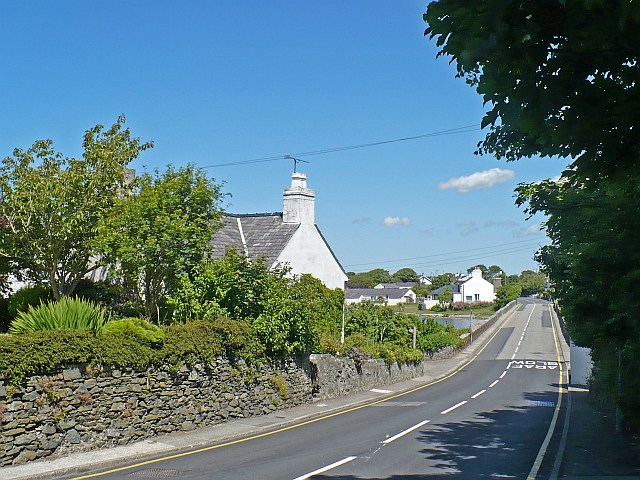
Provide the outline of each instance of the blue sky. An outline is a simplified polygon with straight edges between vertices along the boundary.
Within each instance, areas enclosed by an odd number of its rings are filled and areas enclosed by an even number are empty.
[[[83,131],[96,124],[110,125],[123,112],[134,135],[155,142],[155,149],[145,152],[132,166],[138,170],[190,163],[206,166],[401,138],[479,124],[484,110],[479,96],[456,75],[447,58],[436,59],[436,46],[423,36],[426,1],[246,1],[240,2],[176,1],[96,2],[77,1],[5,2],[0,7],[2,61],[0,83],[0,156],[8,156],[15,147],[28,148],[36,139],[52,138],[57,149],[68,156],[79,156]],[[361,271],[381,267],[394,271],[406,265],[426,274],[463,271],[474,263],[499,264],[510,274],[536,267],[532,253],[547,240],[535,227],[541,219],[526,222],[524,213],[514,206],[513,190],[518,183],[558,176],[568,162],[556,159],[532,159],[511,163],[472,154],[483,133],[478,130],[308,157],[309,163],[301,166],[316,194],[316,220],[346,270]],[[226,185],[228,211],[235,213],[273,212],[282,210],[282,190],[290,183],[291,161],[277,161],[206,169],[212,177]]]

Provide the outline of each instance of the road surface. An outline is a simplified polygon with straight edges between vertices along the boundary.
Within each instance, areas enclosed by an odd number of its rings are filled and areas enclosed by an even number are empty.
[[[517,310],[504,319],[490,340],[471,362],[444,379],[389,398],[270,432],[170,458],[81,476],[76,478],[124,479],[150,478],[209,479],[400,479],[445,478],[454,480],[466,478],[507,478],[522,479],[548,476],[553,463],[553,455],[542,455],[549,444],[551,427],[560,420],[557,405],[562,376],[561,354],[548,303],[535,299],[522,301]]]

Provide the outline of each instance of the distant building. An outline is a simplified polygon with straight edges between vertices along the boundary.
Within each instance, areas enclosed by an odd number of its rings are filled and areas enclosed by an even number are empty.
[[[378,284],[373,288],[378,289],[389,289],[391,288],[410,289],[416,286],[416,282],[396,282],[394,283],[382,283]]]
[[[213,237],[211,243],[212,250],[210,257],[217,258],[224,256],[227,248],[234,248],[239,252],[243,252],[251,258],[263,258],[271,268],[286,264],[291,268],[292,274],[310,274],[323,282],[327,287],[344,289],[347,275],[320,230],[314,222],[315,192],[307,187],[305,173],[293,173],[291,187],[284,190],[283,201],[283,212],[250,214],[226,214],[222,220],[223,226]]]
[[[457,278],[451,284],[439,288],[431,292],[428,297],[428,300],[438,300],[441,293],[450,288],[453,298],[452,303],[463,302],[469,303],[482,302],[493,302],[495,299],[494,285],[483,278],[481,269],[474,269],[470,275],[461,276]]]
[[[416,295],[411,289],[401,288],[381,288],[365,289],[356,288],[345,290],[346,304],[352,304],[370,302],[385,304],[391,306],[403,303],[416,303]]]

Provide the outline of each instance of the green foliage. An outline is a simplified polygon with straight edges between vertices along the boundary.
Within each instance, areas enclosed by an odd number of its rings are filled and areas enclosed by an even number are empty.
[[[158,344],[162,344],[164,340],[164,331],[159,327],[141,318],[124,318],[107,322],[102,330],[105,335],[118,335],[135,337],[138,341],[153,345]]]
[[[6,217],[6,226],[0,235],[0,255],[22,270],[28,278],[38,284],[49,282],[55,298],[71,294],[79,281],[88,273],[98,267],[91,260],[96,254],[95,242],[100,235],[97,226],[112,210],[116,197],[124,188],[125,167],[143,151],[153,145],[131,137],[129,129],[123,129],[124,117],[119,117],[114,125],[106,131],[101,124],[84,133],[82,159],[67,158],[55,151],[51,140],[38,140],[27,150],[15,149],[13,155],[4,159],[0,168],[0,217]]]
[[[441,306],[445,306],[445,307],[450,305],[453,299],[453,294],[450,288],[446,287],[438,296],[438,299]]]
[[[169,301],[175,308],[175,318],[179,321],[204,318],[221,312],[235,318],[254,319],[261,314],[268,298],[279,295],[287,289],[289,281],[286,277],[288,268],[276,268],[270,271],[268,265],[261,259],[252,260],[232,249],[228,249],[225,256],[200,265],[194,270],[193,279],[183,276],[180,281],[176,294]]]
[[[0,335],[0,375],[7,378],[16,383],[27,376],[52,372],[70,364],[80,364],[88,362],[93,358],[96,347],[96,337],[90,332],[86,330],[47,330],[34,333],[27,333],[20,335]]]
[[[386,270],[379,268],[366,272],[358,273],[350,272],[346,284],[347,288],[371,288],[380,283],[388,283],[392,281],[391,274]]]
[[[102,365],[108,367],[124,367],[143,370],[153,365],[210,362],[219,356],[234,358],[241,357],[252,363],[264,358],[264,348],[256,339],[248,322],[218,318],[211,321],[201,321],[163,327],[164,339],[162,343],[149,341],[148,334],[135,329],[133,333],[126,328],[120,328],[95,334],[88,330],[49,330],[19,335],[0,335],[0,374],[15,383],[27,376],[52,373],[70,364]]]
[[[413,269],[409,268],[402,268],[394,273],[391,279],[392,283],[395,282],[419,282],[419,275]]]
[[[220,203],[222,196],[220,186],[207,178],[203,170],[189,165],[178,169],[169,166],[163,174],[156,170],[154,175],[146,173],[138,177],[133,185],[133,192],[118,199],[116,207],[100,226],[101,236],[101,250],[104,258],[119,266],[119,270],[130,285],[142,285],[142,291],[146,304],[146,315],[150,318],[157,316],[157,311],[165,296],[176,291],[180,276],[190,277],[204,255],[206,246],[215,230],[219,226],[221,215]]]
[[[526,212],[532,215],[539,213],[546,215],[546,228],[551,244],[542,248],[536,257],[553,284],[555,296],[561,305],[572,339],[596,352],[594,384],[602,383],[605,393],[616,400],[630,418],[640,418],[640,398],[632,387],[627,395],[626,383],[634,384],[638,371],[624,361],[620,371],[625,385],[612,385],[608,378],[619,352],[638,352],[640,341],[640,320],[635,313],[640,305],[640,294],[635,286],[640,279],[640,253],[636,247],[640,206],[640,137],[637,132],[637,114],[634,107],[640,99],[637,87],[640,75],[637,53],[640,49],[640,6],[634,1],[598,2],[589,0],[524,2],[512,0],[492,0],[474,3],[461,0],[441,0],[430,3],[424,19],[430,24],[425,33],[435,39],[441,54],[449,56],[456,64],[458,75],[476,88],[488,107],[482,126],[490,129],[477,151],[512,160],[535,156],[560,156],[571,162],[559,181],[549,180],[519,187],[517,204],[526,206]]]
[[[46,330],[73,329],[85,329],[95,332],[102,330],[108,318],[103,309],[94,303],[76,298],[65,297],[57,301],[42,304],[37,307],[31,307],[25,312],[21,310],[11,324],[9,331],[13,334],[31,333]]]
[[[415,358],[417,352],[431,352],[447,346],[458,347],[461,343],[459,333],[453,327],[440,325],[431,318],[424,321],[417,316],[404,314],[394,314],[391,308],[370,303],[366,303],[348,306],[345,329],[347,336],[345,340],[345,348],[355,347],[371,356],[388,360],[393,358],[400,359]],[[417,351],[412,348],[412,329],[415,325],[417,329],[416,342]]]
[[[52,299],[53,295],[51,289],[45,285],[40,285],[32,287],[25,287],[19,290],[10,297],[7,307],[8,314],[11,319],[15,318],[19,312],[26,311],[31,307],[35,307]]]
[[[537,273],[530,270],[526,270],[521,273],[520,282],[522,286],[522,296],[527,296],[537,294],[541,294],[545,291],[546,275],[543,273]]]
[[[9,327],[10,322],[12,318],[9,314],[8,307],[9,303],[9,299],[4,298],[0,297],[0,333],[6,333]]]
[[[451,284],[455,277],[455,275],[451,273],[447,273],[443,274],[437,275],[431,278],[432,283],[430,286],[431,291],[435,290],[443,286]]]
[[[120,285],[101,281],[96,282],[86,279],[82,279],[76,287],[74,294],[80,298],[95,302],[103,307],[111,313],[119,317],[138,317],[144,315],[145,312],[144,303],[140,298],[128,289]]]
[[[516,299],[522,295],[522,285],[519,283],[508,283],[498,288],[496,292],[496,298],[495,302],[497,307],[501,308],[510,302]]]

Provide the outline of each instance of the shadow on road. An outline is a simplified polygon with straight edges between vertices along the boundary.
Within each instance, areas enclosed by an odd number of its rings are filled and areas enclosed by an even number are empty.
[[[406,474],[381,476],[383,470],[397,470],[397,464],[393,466],[391,461],[378,472],[372,471],[367,476],[367,463],[360,463],[357,468],[364,473],[358,476],[327,473],[313,477],[314,479],[353,480],[383,480],[447,478],[453,480],[487,478],[503,478],[522,479],[527,477],[546,434],[557,396],[551,392],[545,393],[526,393],[524,397],[526,405],[514,406],[479,414],[472,420],[455,423],[446,423],[438,424],[434,421],[427,427],[421,430],[417,440],[420,444],[416,451],[422,455],[419,461],[413,461],[401,466]],[[412,451],[417,446],[413,444],[406,447]]]

